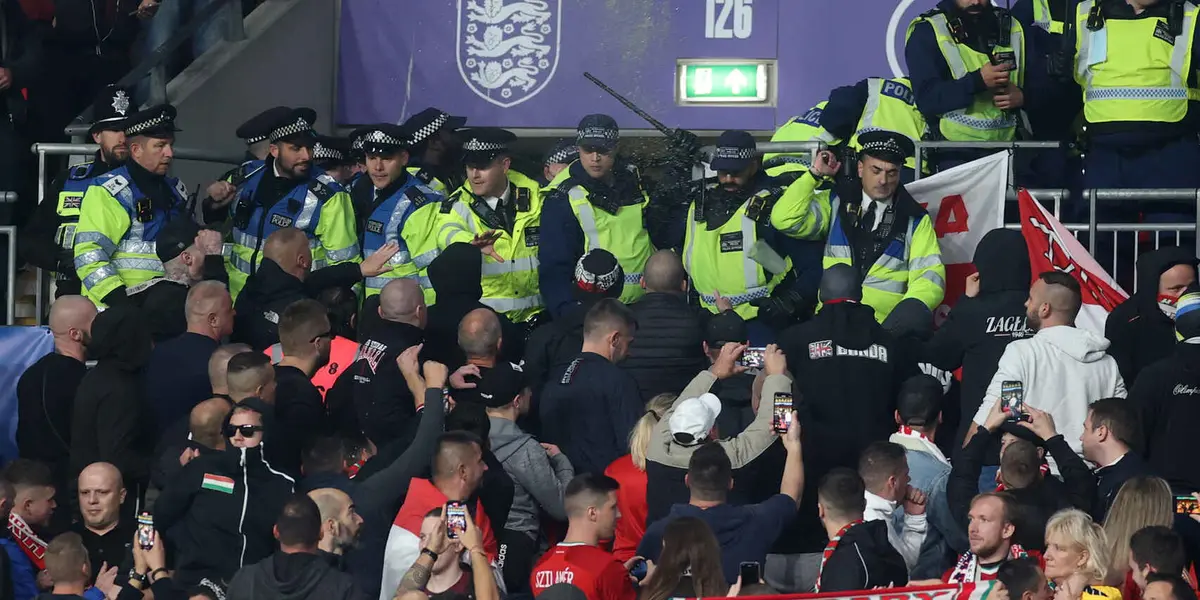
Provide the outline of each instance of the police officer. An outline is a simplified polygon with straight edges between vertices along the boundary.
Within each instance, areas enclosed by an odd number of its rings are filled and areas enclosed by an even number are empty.
[[[356,216],[357,233],[364,257],[369,257],[388,242],[398,242],[402,248],[389,261],[390,271],[365,279],[366,298],[377,295],[388,282],[401,278],[415,279],[422,284],[422,288],[432,290],[424,273],[432,259],[421,258],[419,268],[406,241],[426,236],[426,231],[406,233],[410,218],[414,211],[428,204],[438,205],[445,197],[434,191],[407,171],[409,156],[409,132],[400,126],[389,124],[376,124],[357,129],[350,136],[360,146],[366,156],[367,167],[365,176],[356,181],[351,190]]]
[[[694,192],[686,220],[682,259],[702,306],[714,314],[729,306],[749,323],[752,344],[758,347],[775,339],[766,324],[756,319],[765,308],[764,320],[781,329],[795,315],[810,311],[815,302],[805,302],[804,297],[815,299],[821,268],[821,242],[790,240],[770,225],[771,211],[785,188],[778,182],[761,171],[753,137],[745,131],[726,131],[719,137],[711,168],[718,172],[718,177],[700,183],[705,189]]]
[[[347,189],[355,174],[359,172],[358,163],[352,156],[351,143],[349,139],[339,137],[318,135],[313,146],[313,157],[314,165],[318,172],[327,174],[340,185]]]
[[[901,300],[912,297],[920,300],[932,310],[941,303],[945,292],[945,271],[932,221],[928,214],[899,183],[900,168],[914,151],[914,145],[907,136],[896,132],[876,131],[860,135],[862,147],[857,165],[858,179],[839,180],[830,188],[822,185],[839,172],[841,164],[830,151],[821,152],[814,167],[788,188],[772,212],[771,225],[804,239],[820,239],[827,234],[823,264],[826,269],[837,264],[850,264],[857,269],[863,287],[862,302],[874,308],[876,319],[881,322]]]
[[[98,305],[113,305],[129,302],[126,289],[163,274],[163,266],[156,253],[155,239],[167,222],[177,218],[187,218],[187,194],[184,184],[167,174],[172,161],[176,111],[173,106],[164,104],[141,111],[127,118],[124,131],[131,156],[124,165],[94,179],[85,192],[75,235],[74,264],[86,296]]]
[[[99,148],[93,160],[72,166],[59,174],[17,239],[22,258],[44,270],[54,272],[56,289],[55,296],[81,294],[81,285],[74,267],[73,243],[83,196],[92,179],[116,168],[129,157],[124,130],[124,119],[130,112],[130,96],[129,91],[108,85],[97,97],[93,105],[93,115],[96,119],[88,132]]]
[[[920,141],[927,134],[927,126],[924,118],[917,108],[910,82],[907,78],[867,78],[854,85],[841,87],[832,91],[828,102],[820,118],[821,126],[835,137],[849,140],[848,146],[857,152],[862,149],[859,136],[870,131],[887,130],[904,134],[914,142]],[[909,157],[901,174],[901,182],[910,182],[914,179],[915,159]]]
[[[548,310],[556,315],[572,303],[571,289],[576,261],[588,250],[601,247],[616,256],[624,272],[625,284],[621,299],[628,304],[645,293],[638,284],[645,264],[654,251],[644,217],[651,198],[641,184],[636,166],[618,160],[619,129],[614,119],[608,115],[594,114],[583,117],[579,124],[576,139],[581,158],[559,174],[546,189],[550,191],[544,204],[538,259],[541,264],[539,286]]]
[[[467,119],[463,117],[453,116],[436,108],[430,107],[412,116],[403,123],[403,127],[411,133],[411,140],[409,173],[415,176],[428,186],[440,193],[447,194],[459,185],[462,175],[458,172],[459,160],[459,147],[454,132],[466,124]]]
[[[291,227],[302,230],[309,237],[314,269],[359,259],[359,250],[355,234],[353,208],[348,194],[329,176],[312,170],[312,149],[315,142],[315,133],[312,127],[316,119],[315,111],[306,107],[277,111],[269,132],[270,154],[268,161],[239,187],[234,200],[228,204],[233,221],[232,250],[228,263],[230,290],[235,299],[262,259],[262,246],[266,238],[277,229]],[[219,205],[215,199],[210,209]]]
[[[905,55],[918,108],[930,124],[933,138],[950,141],[1011,141],[1017,138],[1018,112],[1025,104],[1026,49],[1024,31],[1020,23],[1005,9],[993,6],[989,0],[940,0],[936,8],[917,17],[907,28]],[[991,151],[939,151],[934,162],[942,169],[966,162]]]
[[[822,101],[802,115],[795,116],[777,130],[770,140],[772,142],[822,142],[831,146],[837,145],[842,142],[823,127],[821,121],[828,101]],[[768,153],[763,156],[763,167],[769,176],[778,177],[786,183],[792,182],[811,167],[811,151],[795,153]]]
[[[247,149],[242,163],[221,175],[207,190],[207,197],[202,203],[205,214],[205,221],[209,223],[223,221],[227,215],[225,208],[236,196],[237,189],[262,168],[270,154],[270,132],[276,122],[289,117],[291,108],[278,106],[266,110],[245,121],[235,130],[235,135],[245,142]]]
[[[436,241],[441,250],[456,242],[471,243],[481,248],[485,255],[482,271],[482,303],[503,314],[515,323],[523,323],[544,309],[538,278],[538,261],[542,199],[537,182],[511,168],[512,162],[509,146],[517,137],[510,132],[494,128],[478,128],[461,132],[467,181],[442,203]]]
[[[1075,80],[1083,90],[1086,139],[1089,147],[1085,159],[1085,188],[1200,188],[1200,150],[1192,101],[1200,98],[1198,79],[1197,4],[1186,0],[1141,0],[1135,3],[1090,0],[1079,3],[1072,30],[1075,38]],[[1145,213],[1179,213],[1181,208],[1151,207]],[[1125,211],[1125,218],[1136,218],[1136,209]]]
[[[544,186],[554,180],[556,176],[579,158],[578,147],[573,139],[563,139],[559,140],[544,158],[542,178],[539,182]]]

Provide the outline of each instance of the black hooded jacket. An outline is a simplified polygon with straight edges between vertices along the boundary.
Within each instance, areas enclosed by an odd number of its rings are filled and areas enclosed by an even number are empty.
[[[1196,436],[1195,423],[1200,422],[1200,346],[1186,343],[1177,343],[1172,355],[1146,367],[1129,392],[1128,399],[1141,413],[1146,452],[1145,456],[1151,472],[1166,479],[1178,493],[1189,493],[1200,490],[1200,465],[1196,461],[1183,459],[1194,454]]]
[[[362,274],[358,263],[344,263],[319,269],[310,273],[304,281],[286,272],[274,260],[264,259],[254,274],[250,276],[237,298],[233,341],[247,343],[256,351],[261,351],[279,342],[278,321],[288,305],[303,299],[314,299],[321,290],[331,287],[351,287],[362,280]]]
[[[872,521],[858,524],[850,528],[839,541],[837,546],[826,561],[819,577],[820,593],[880,588],[903,587],[908,583],[907,568],[902,558],[889,541],[886,521]]]
[[[1106,321],[1105,336],[1111,343],[1108,352],[1116,361],[1127,388],[1131,389],[1142,369],[1171,355],[1176,342],[1174,322],[1158,306],[1159,279],[1164,272],[1177,265],[1191,265],[1194,270],[1198,262],[1194,251],[1179,247],[1166,247],[1143,255],[1137,262],[1137,292],[1113,310]]]
[[[366,600],[367,596],[356,587],[353,577],[336,569],[321,554],[277,552],[264,560],[239,571],[231,582],[226,596],[230,600],[303,600],[312,599],[347,600]]]
[[[156,426],[145,396],[142,375],[152,350],[151,333],[136,308],[117,306],[100,313],[92,324],[92,342],[88,348],[90,355],[98,361],[96,366],[84,376],[77,393],[72,417],[70,462],[72,473],[76,474],[89,464],[100,461],[113,463],[123,474],[127,489],[138,489],[135,485],[148,479],[156,435]]]
[[[268,557],[274,550],[273,526],[283,506],[293,491],[294,481],[273,468],[263,454],[269,446],[275,425],[271,408],[254,398],[241,403],[263,414],[263,442],[255,448],[236,448],[227,441],[225,450],[202,454],[185,465],[168,483],[155,503],[155,527],[166,534],[176,549],[176,581],[186,585],[196,584],[203,577],[216,581],[228,581],[239,569]]]
[[[858,456],[871,442],[886,440],[895,430],[894,412],[897,393],[902,383],[919,372],[914,361],[900,350],[894,337],[887,333],[875,319],[873,308],[859,303],[846,301],[826,304],[810,321],[791,327],[780,335],[780,345],[788,359],[788,368],[793,374],[794,402],[805,432],[803,446],[806,464],[814,467],[805,476],[810,481],[817,481],[835,467],[857,468]],[[803,552],[819,552],[824,544],[816,508],[816,486],[807,486],[802,498],[796,527],[810,534],[798,543]]]
[[[466,363],[466,357],[458,344],[458,330],[461,320],[470,312],[477,309],[491,309],[480,301],[483,295],[481,282],[482,256],[479,249],[467,243],[455,243],[447,247],[428,267],[428,276],[437,296],[436,304],[428,308],[428,320],[426,325],[427,341],[423,353],[431,359],[446,365],[452,370]],[[524,339],[507,317],[498,313],[502,330],[502,356],[511,362],[519,362],[523,352]]]
[[[962,368],[961,387],[961,421],[954,438],[961,443],[981,403],[1006,347],[1011,342],[1034,334],[1027,327],[1025,306],[1032,276],[1026,245],[1020,231],[997,229],[986,234],[975,249],[974,262],[980,276],[980,291],[975,297],[961,297],[922,354],[937,368],[948,371]],[[990,449],[986,464],[998,464],[998,446]]]

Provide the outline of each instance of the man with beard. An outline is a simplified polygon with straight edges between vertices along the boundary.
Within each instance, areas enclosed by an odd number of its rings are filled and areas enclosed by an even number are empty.
[[[62,296],[52,304],[49,319],[49,326],[54,342],[54,351],[44,356],[28,368],[21,376],[17,384],[18,415],[16,433],[17,446],[21,457],[42,462],[51,467],[55,487],[66,490],[71,434],[71,416],[77,391],[86,372],[87,349],[91,342],[91,326],[97,314],[95,305],[82,296]]]
[[[128,289],[163,274],[163,268],[155,250],[157,236],[168,222],[177,218],[188,218],[186,186],[176,178],[167,176],[174,154],[176,109],[168,103],[144,110],[127,118],[124,123],[131,158],[124,165],[93,180],[85,192],[74,239],[74,264],[86,295],[99,306],[130,303]]]
[[[355,505],[351,498],[343,491],[331,488],[321,488],[309,492],[308,496],[315,502],[320,512],[321,526],[321,534],[317,552],[339,570],[344,570],[342,563],[345,552],[357,545],[363,519],[356,511]]]
[[[202,281],[212,281],[222,288],[226,288],[228,278],[222,254],[222,236],[220,232],[208,229],[203,230],[189,218],[179,218],[168,223],[159,234],[156,243],[156,253],[163,266],[163,275],[129,288],[128,293],[145,312],[156,342],[162,342],[184,333],[188,328],[186,302],[191,288]],[[228,335],[227,331],[213,339],[218,339]],[[232,314],[228,326],[232,328]]]
[[[943,575],[942,581],[949,583],[977,583],[995,580],[1002,563],[1026,555],[1026,551],[1016,542],[1016,527],[1015,514],[1017,507],[1009,494],[1001,492],[979,494],[971,501],[967,521],[967,532],[969,551],[959,556],[953,568]],[[938,582],[910,582],[914,585],[942,583]]]
[[[97,97],[93,106],[94,122],[89,131],[92,141],[100,146],[92,161],[71,166],[59,175],[48,189],[44,200],[40,203],[18,238],[19,252],[22,258],[41,269],[55,272],[55,297],[81,294],[81,284],[76,274],[72,250],[83,197],[91,180],[120,166],[129,156],[124,129],[124,120],[130,112],[131,103],[129,93],[123,89],[108,85]]]
[[[233,245],[228,264],[230,290],[235,301],[250,277],[260,270],[267,238],[278,229],[293,227],[304,232],[312,250],[312,269],[358,260],[359,251],[354,229],[353,207],[348,194],[328,174],[316,173],[312,168],[316,112],[306,107],[277,112],[270,126],[270,155],[266,166],[249,177],[235,195],[224,196],[224,201],[206,201],[206,214],[211,218],[216,210],[228,204],[233,221]]]
[[[794,242],[770,225],[771,211],[786,187],[760,170],[760,159],[755,157],[756,142],[748,132],[732,130],[721,134],[711,166],[718,174],[717,179],[699,183],[703,188],[692,193],[692,203],[686,218],[682,258],[684,266],[704,308],[715,315],[727,304],[747,322],[752,346],[763,346],[774,337],[769,329],[782,329],[794,317],[810,313],[821,272],[820,258],[821,244],[816,241]]]
[[[1025,104],[1026,48],[1024,31],[1021,25],[1007,10],[993,6],[989,0],[940,0],[936,8],[919,16],[910,23],[906,35],[905,56],[910,72],[917,107],[929,123],[937,139],[952,141],[1010,141],[1015,139],[1019,111]],[[940,152],[934,161],[941,170],[974,159],[989,150]]]
[[[941,303],[945,292],[945,271],[932,221],[929,215],[899,183],[900,170],[914,151],[913,141],[901,133],[874,130],[858,137],[862,146],[857,165],[858,179],[837,181],[833,186],[825,185],[840,172],[841,164],[830,151],[822,151],[812,169],[787,189],[772,211],[771,222],[787,234],[802,239],[826,239],[823,268],[843,263],[854,267],[862,283],[862,303],[873,308],[876,319],[881,323],[898,303],[907,298],[916,298],[932,310]]]

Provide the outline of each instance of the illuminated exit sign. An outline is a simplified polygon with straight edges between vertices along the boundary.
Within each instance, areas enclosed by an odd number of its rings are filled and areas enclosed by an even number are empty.
[[[677,61],[677,100],[680,105],[774,105],[774,61],[758,60],[729,60],[692,59]]]

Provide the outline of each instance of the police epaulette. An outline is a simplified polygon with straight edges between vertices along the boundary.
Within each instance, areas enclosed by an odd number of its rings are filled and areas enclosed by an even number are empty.
[[[325,201],[329,199],[338,192],[328,185],[318,179],[314,178],[308,183],[308,189],[317,196],[318,200]]]
[[[414,176],[426,184],[431,184],[434,179],[435,179],[434,174],[423,168],[415,172]]]
[[[81,180],[88,179],[95,165],[93,161],[89,161],[73,166],[68,173],[68,178],[74,180]]]
[[[783,192],[783,188],[772,186],[763,189],[755,193],[748,202],[746,215],[750,220],[761,223],[764,218],[768,218],[774,205]]]
[[[917,19],[925,19],[944,12],[938,8],[934,8],[918,15]]]
[[[449,214],[452,210],[454,204],[459,201],[463,192],[462,187],[456,190],[442,201],[439,210],[440,214]]]
[[[429,203],[430,199],[427,195],[415,186],[411,186],[406,189],[404,193],[409,200],[414,209],[419,208]]]
[[[529,188],[520,187],[516,187],[516,210],[519,212],[528,212],[531,208],[531,194]]]

